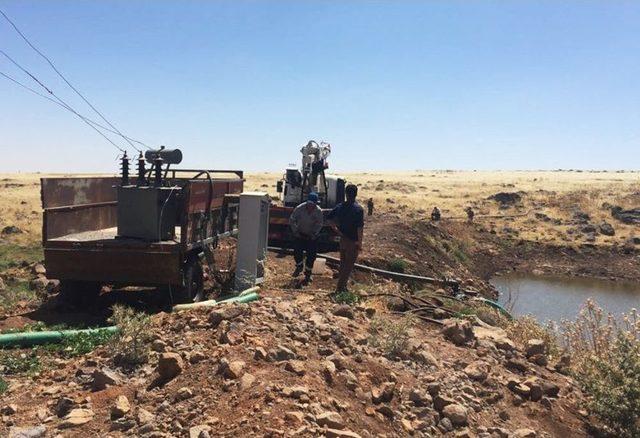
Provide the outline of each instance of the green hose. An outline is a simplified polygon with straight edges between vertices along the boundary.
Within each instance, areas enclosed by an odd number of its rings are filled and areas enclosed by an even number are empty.
[[[66,338],[72,337],[79,334],[96,334],[102,332],[115,333],[119,330],[117,326],[104,327],[80,330],[41,331],[14,333],[4,334],[0,335],[0,348],[19,346],[26,347],[36,345],[48,344],[61,342]]]
[[[220,304],[237,302],[238,303],[247,303],[258,300],[260,297],[256,292],[252,292],[242,295],[236,296],[221,300],[209,300],[200,302],[185,304],[180,304],[173,306],[173,311],[179,311],[202,307],[214,307]]]
[[[509,311],[505,309],[502,305],[494,301],[484,298],[480,297],[476,297],[475,299],[484,303],[498,310],[503,314],[510,320],[513,320],[514,318]]]

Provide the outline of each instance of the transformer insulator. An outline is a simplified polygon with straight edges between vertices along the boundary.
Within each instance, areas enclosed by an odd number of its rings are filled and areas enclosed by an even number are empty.
[[[121,185],[124,186],[129,185],[129,159],[127,155],[127,152],[125,151],[123,156],[121,160]]]
[[[140,152],[140,154],[138,158],[137,171],[138,175],[137,176],[137,184],[138,186],[142,186],[146,185],[145,175],[146,171],[146,162],[143,156],[142,152]]]

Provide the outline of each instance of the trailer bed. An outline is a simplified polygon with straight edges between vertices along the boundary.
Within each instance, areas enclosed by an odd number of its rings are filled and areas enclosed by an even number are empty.
[[[112,243],[116,244],[149,246],[150,245],[176,245],[180,244],[180,227],[176,227],[175,232],[175,236],[173,240],[160,241],[156,242],[148,242],[140,239],[123,237],[117,237],[117,227],[111,227],[102,229],[73,233],[49,239],[48,243],[55,242],[94,243],[100,243],[105,244]]]

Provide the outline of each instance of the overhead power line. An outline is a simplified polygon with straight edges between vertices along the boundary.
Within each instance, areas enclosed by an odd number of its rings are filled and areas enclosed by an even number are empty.
[[[16,79],[1,71],[0,70],[0,75],[6,79],[14,83],[22,88],[55,104],[77,116],[83,120],[99,128],[111,133],[118,135],[116,131],[102,125],[87,117],[80,114],[68,105],[66,105],[22,83]],[[141,145],[148,148],[150,147],[143,142],[129,137],[127,139],[133,142]]]
[[[56,67],[51,60],[34,45],[8,16],[0,8],[0,13],[4,18],[31,48],[43,58],[66,84],[106,123],[124,139],[135,149],[140,152],[140,150],[129,141],[127,137],[123,134],[99,111],[85,98],[83,94],[78,91]]]

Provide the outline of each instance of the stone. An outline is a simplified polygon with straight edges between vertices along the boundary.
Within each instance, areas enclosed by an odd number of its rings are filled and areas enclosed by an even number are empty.
[[[233,361],[229,362],[225,357],[220,362],[218,370],[218,373],[223,375],[225,378],[234,380],[240,378],[244,374],[245,362],[240,360]]]
[[[383,415],[385,417],[390,419],[394,418],[395,413],[394,412],[392,408],[387,405],[381,405],[376,408],[376,411]]]
[[[546,349],[545,342],[540,339],[531,339],[527,341],[526,356],[529,357],[536,355],[542,355],[546,354]]]
[[[193,397],[193,392],[190,388],[186,387],[181,387],[177,392],[175,397],[177,401],[181,401],[186,400]]]
[[[12,427],[9,431],[8,438],[41,438],[46,436],[46,428],[43,424],[35,427]]]
[[[23,232],[21,229],[16,226],[12,225],[8,225],[10,226],[5,226],[0,233],[0,234],[4,235],[17,234],[22,234]]]
[[[36,263],[33,268],[33,273],[37,275],[46,275],[46,269],[44,265],[40,263]]]
[[[296,358],[296,354],[288,348],[280,345],[275,349],[269,351],[268,358],[271,361],[282,361],[294,359]]]
[[[60,397],[57,401],[54,409],[54,413],[60,418],[61,418],[67,415],[75,405],[75,401],[68,397]]]
[[[474,326],[473,331],[476,338],[480,341],[484,340],[492,342],[499,349],[505,351],[512,351],[516,349],[515,343],[509,339],[505,330],[497,327],[481,326]]]
[[[464,372],[467,376],[473,380],[478,382],[482,382],[487,379],[488,374],[487,365],[482,362],[474,362],[465,367]]]
[[[157,367],[157,371],[160,377],[164,381],[168,381],[176,377],[183,371],[184,367],[184,363],[182,358],[180,354],[171,352],[165,352],[160,354]]]
[[[560,391],[560,387],[556,384],[551,382],[545,381],[541,384],[542,393],[546,396],[555,398],[558,397],[559,391]]]
[[[95,415],[93,411],[89,409],[78,408],[70,411],[63,419],[63,420],[58,427],[62,429],[75,427],[83,425],[92,421]]]
[[[333,312],[334,315],[350,319],[354,319],[354,312],[351,306],[347,305],[348,304],[344,304],[336,307]]]
[[[301,398],[303,396],[308,396],[309,392],[309,391],[308,387],[304,386],[295,386],[291,387],[285,387],[282,391],[283,395],[287,397],[289,397],[297,399]]]
[[[299,376],[303,376],[304,375],[306,371],[304,362],[297,360],[291,360],[285,363],[285,370],[293,373]]]
[[[7,404],[0,408],[0,414],[7,415],[11,415],[16,414],[18,410],[18,406],[15,404]]]
[[[446,406],[456,403],[454,402],[456,401],[448,397],[440,395],[438,395],[433,398],[433,403],[434,407],[438,412],[442,412]]]
[[[323,363],[322,370],[322,374],[324,378],[328,383],[332,383],[334,381],[334,377],[336,372],[336,367],[335,365],[332,361],[326,360]]]
[[[111,410],[111,419],[118,419],[123,417],[130,412],[131,408],[130,404],[126,396],[120,394],[116,399],[114,405]]]
[[[240,379],[239,384],[240,389],[242,390],[246,390],[252,387],[256,379],[256,378],[253,374],[249,373],[244,373]]]
[[[203,361],[207,359],[207,358],[206,354],[200,351],[197,351],[192,353],[189,357],[189,361],[191,364],[195,364]]]
[[[506,361],[505,366],[510,369],[518,371],[522,373],[526,373],[529,369],[529,368],[526,362],[520,359],[514,358],[513,358]]]
[[[120,385],[120,379],[118,375],[113,371],[107,368],[103,368],[94,370],[92,374],[92,389],[95,391],[103,390],[108,386]]]
[[[465,320],[449,319],[443,321],[443,325],[442,332],[445,337],[446,338],[455,344],[460,346],[472,342],[475,338],[474,332],[470,322]]]
[[[387,403],[392,400],[395,388],[395,383],[391,382],[387,382],[378,387],[371,388],[371,396],[373,404]]]
[[[436,357],[430,352],[424,349],[420,349],[411,353],[411,357],[415,360],[425,365],[439,367],[439,363]]]
[[[207,425],[196,425],[198,426],[194,426],[189,429],[189,438],[200,438],[209,437],[212,430],[211,426]]]
[[[354,432],[347,430],[343,430],[333,429],[329,428],[324,431],[324,435],[328,438],[361,438],[361,435],[358,434]]]
[[[459,404],[449,404],[443,408],[442,413],[444,417],[449,419],[454,426],[462,426],[466,425],[468,421],[467,416],[468,418],[467,410],[465,407]]]
[[[142,408],[139,408],[136,415],[136,419],[138,423],[138,424],[142,425],[151,423],[155,421],[155,416],[150,412]]]
[[[295,424],[295,425],[303,423],[304,419],[304,413],[300,411],[290,411],[285,413],[285,421],[291,424]]]
[[[535,431],[531,429],[521,428],[523,429],[519,429],[515,430],[511,436],[511,437],[516,438],[535,438],[537,435]]]
[[[606,236],[614,236],[615,234],[615,230],[612,225],[605,221],[601,222],[603,223],[600,223],[598,228],[600,233]]]
[[[262,347],[256,347],[255,351],[254,352],[254,360],[266,360],[267,358],[267,354],[266,350]]]
[[[336,412],[327,411],[329,412],[324,412],[316,416],[316,423],[322,427],[326,426],[332,429],[344,429],[345,426],[344,421],[340,415]]]
[[[429,406],[433,401],[431,396],[426,392],[422,391],[418,389],[412,389],[409,395],[409,399],[415,406],[420,407]]]
[[[2,277],[0,277],[0,292],[2,292],[6,290],[6,285]]]
[[[211,326],[215,328],[223,321],[228,321],[233,320],[243,315],[248,311],[248,307],[246,305],[238,304],[226,304],[219,307],[214,308],[209,315],[208,321]]]

